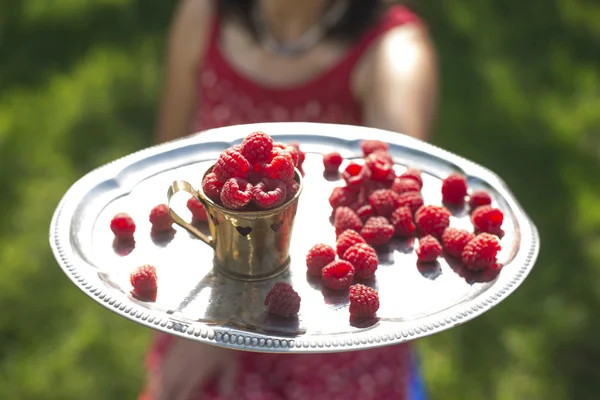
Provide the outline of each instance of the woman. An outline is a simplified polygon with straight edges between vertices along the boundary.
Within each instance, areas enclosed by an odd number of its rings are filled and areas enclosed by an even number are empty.
[[[158,126],[157,141],[164,142],[206,129],[235,124],[280,121],[304,121],[363,125],[402,132],[427,141],[435,106],[437,82],[435,56],[426,30],[416,16],[402,6],[390,6],[383,0],[310,0],[294,1],[272,0],[180,0],[169,35],[164,93]],[[414,370],[407,344],[366,351],[319,355],[262,354],[230,351],[160,334],[148,357],[148,384],[144,398],[156,400],[231,399],[422,399],[411,384]]]

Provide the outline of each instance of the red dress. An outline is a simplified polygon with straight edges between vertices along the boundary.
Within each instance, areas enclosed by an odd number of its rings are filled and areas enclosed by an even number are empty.
[[[237,72],[226,60],[218,47],[219,18],[213,25],[204,62],[200,67],[197,85],[200,99],[193,124],[194,132],[230,125],[266,122],[292,121],[334,123],[361,125],[363,119],[360,105],[353,96],[351,89],[351,75],[361,57],[378,38],[392,28],[408,23],[418,23],[418,18],[404,7],[396,6],[390,8],[374,26],[335,64],[319,76],[304,84],[290,88],[281,89],[264,87]],[[254,399],[259,400],[308,399],[346,400],[359,399],[407,399],[410,353],[407,344],[378,349],[320,355],[266,354],[247,352],[239,352],[238,375],[234,400]],[[155,368],[175,337],[160,333],[147,358],[147,368]],[[213,384],[199,388],[192,400],[202,394],[204,399],[222,399],[215,392]]]

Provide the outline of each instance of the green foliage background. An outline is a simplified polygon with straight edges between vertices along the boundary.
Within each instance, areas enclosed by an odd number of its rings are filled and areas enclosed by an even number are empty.
[[[434,142],[489,167],[505,179],[539,227],[543,245],[537,266],[525,284],[497,308],[465,326],[419,341],[431,399],[595,399],[600,389],[600,343],[597,339],[600,323],[600,183],[600,4],[591,0],[520,1],[516,0],[434,0],[418,2],[418,11],[428,20],[439,54],[442,78],[442,104]],[[72,285],[56,265],[48,245],[48,225],[56,204],[72,183],[93,168],[150,144],[159,89],[160,65],[166,28],[175,2],[132,0],[1,0],[0,5],[0,253],[0,399],[135,399],[143,377],[141,366],[150,332],[98,306]]]

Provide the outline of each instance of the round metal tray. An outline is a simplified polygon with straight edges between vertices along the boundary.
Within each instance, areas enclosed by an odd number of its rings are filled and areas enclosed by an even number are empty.
[[[221,128],[143,150],[92,171],[73,185],[57,207],[50,228],[50,243],[58,263],[73,283],[92,298],[110,310],[148,327],[213,345],[253,351],[302,353],[344,351],[390,345],[412,340],[457,326],[487,311],[504,299],[520,285],[533,267],[539,250],[538,231],[500,178],[481,166],[428,144],[400,134],[362,127],[303,123],[272,123]],[[305,256],[309,248],[320,242],[335,245],[335,234],[330,222],[331,208],[327,201],[333,187],[341,182],[323,177],[322,154],[336,150],[347,159],[361,158],[360,142],[365,139],[378,139],[388,142],[399,173],[409,165],[423,170],[425,204],[441,204],[441,180],[451,172],[460,172],[467,176],[470,190],[485,189],[505,215],[499,260],[505,266],[498,275],[475,274],[444,259],[429,267],[417,266],[413,240],[395,240],[379,253],[380,266],[371,285],[379,291],[381,305],[376,319],[357,325],[349,320],[347,292],[336,293],[323,289],[318,279],[307,278]],[[149,212],[154,205],[166,202],[167,189],[174,180],[182,179],[198,186],[203,173],[214,161],[222,150],[238,142],[253,130],[263,130],[282,143],[298,142],[306,153],[304,190],[300,198],[290,251],[292,260],[288,271],[272,279],[258,282],[244,282],[231,279],[214,270],[212,249],[182,228],[174,225],[176,234],[165,237],[153,237],[150,233]],[[265,294],[279,280],[290,282],[303,300],[298,318],[290,321],[269,316],[263,305]],[[146,262],[155,265],[158,272],[158,296],[155,303],[141,302],[130,295],[129,273]],[[120,247],[114,244],[109,221],[118,212],[128,212],[137,224],[134,247]],[[453,210],[451,226],[472,229],[467,209]],[[177,194],[172,204],[182,217],[192,217],[185,206],[186,194]]]

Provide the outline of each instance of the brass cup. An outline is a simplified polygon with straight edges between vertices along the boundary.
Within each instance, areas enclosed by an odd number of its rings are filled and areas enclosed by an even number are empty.
[[[196,191],[190,183],[180,180],[174,181],[169,188],[167,193],[169,209],[173,221],[184,228],[214,249],[214,266],[222,273],[232,278],[247,281],[254,281],[268,279],[279,274],[288,268],[290,261],[289,250],[298,202],[303,186],[301,174],[296,168],[295,179],[300,185],[299,190],[293,198],[277,208],[261,211],[239,211],[227,209],[215,203],[205,195],[201,187]],[[209,237],[191,224],[183,220],[171,207],[171,198],[180,191],[184,191],[196,197],[204,206],[208,215]],[[206,171],[205,175],[212,171],[212,167]]]

